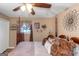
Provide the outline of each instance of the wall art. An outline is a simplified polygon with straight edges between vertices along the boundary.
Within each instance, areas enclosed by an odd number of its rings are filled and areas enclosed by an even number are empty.
[[[45,24],[41,26],[44,30],[45,29],[47,28],[46,24]]]
[[[70,31],[77,30],[78,22],[79,13],[78,12],[76,9],[72,9],[74,10],[70,10],[64,17],[63,26],[64,24],[64,29]]]
[[[36,29],[40,29],[40,24],[41,23],[38,22],[34,23],[35,30]]]
[[[12,24],[10,27],[10,30],[17,30],[17,25],[16,24]]]

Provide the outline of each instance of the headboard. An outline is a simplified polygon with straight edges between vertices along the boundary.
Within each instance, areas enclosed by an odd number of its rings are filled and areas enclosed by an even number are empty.
[[[70,40],[72,40],[76,43],[79,44],[79,37],[71,37]]]
[[[66,36],[64,35],[59,35],[59,38],[63,38],[66,39]]]

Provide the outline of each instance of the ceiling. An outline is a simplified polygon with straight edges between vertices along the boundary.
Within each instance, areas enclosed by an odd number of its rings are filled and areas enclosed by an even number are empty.
[[[50,17],[54,16],[59,13],[70,7],[74,5],[73,3],[51,3],[52,7],[48,9],[47,7],[47,9],[43,8],[41,8],[33,7],[35,11],[36,14],[34,16],[29,13],[28,10],[24,11],[20,10],[16,12],[12,11],[12,9],[18,6],[22,5],[22,3],[0,3],[0,13],[2,13],[8,16],[13,17],[20,17],[18,16],[25,17]]]

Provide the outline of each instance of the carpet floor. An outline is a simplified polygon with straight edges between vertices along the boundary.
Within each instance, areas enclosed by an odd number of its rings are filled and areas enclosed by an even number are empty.
[[[8,56],[8,53],[12,51],[14,49],[8,49],[6,50],[2,53],[0,53],[0,56]]]

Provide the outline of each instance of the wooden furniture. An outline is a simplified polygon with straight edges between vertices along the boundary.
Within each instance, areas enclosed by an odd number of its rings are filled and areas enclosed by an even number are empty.
[[[24,33],[17,33],[17,43],[16,44],[20,43],[20,42],[24,41]]]
[[[30,35],[30,41],[33,41],[33,32],[32,25],[31,23],[30,30],[31,30]]]

